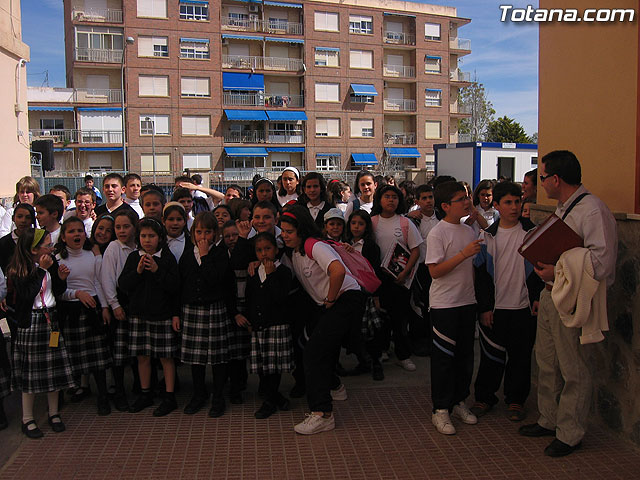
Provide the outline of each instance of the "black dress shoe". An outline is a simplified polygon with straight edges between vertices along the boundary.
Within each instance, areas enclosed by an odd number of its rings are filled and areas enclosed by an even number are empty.
[[[282,411],[286,411],[290,410],[290,403],[289,399],[288,399],[281,394],[278,394],[278,399],[276,402],[278,409]]]
[[[48,422],[50,426],[54,432],[59,433],[63,432],[67,429],[66,428],[65,424],[63,423],[59,414],[58,414],[53,415],[48,417]],[[56,419],[60,421],[55,422],[52,420]]]
[[[109,400],[108,395],[103,395],[105,396],[100,395],[102,396],[98,396],[97,403],[97,412],[99,416],[106,416],[110,414],[111,412],[111,408]]]
[[[570,454],[581,447],[581,442],[573,446],[571,446],[561,441],[556,438],[546,447],[544,451],[545,455],[552,457],[562,457]]]
[[[302,398],[306,393],[306,388],[305,386],[298,383],[296,383],[292,389],[289,394],[290,398]]]
[[[372,377],[374,381],[380,381],[384,380],[384,371],[382,365],[379,363],[374,363],[372,366]]]
[[[113,402],[116,409],[121,412],[125,412],[129,411],[129,406],[127,398],[125,392],[116,392],[113,397]]]
[[[200,395],[194,395],[184,409],[184,414],[191,415],[195,414],[203,408],[207,401],[207,397]]]
[[[136,413],[141,411],[146,408],[153,405],[153,395],[149,392],[143,392],[138,396],[134,402],[130,407],[129,411],[132,413]]]
[[[519,434],[525,436],[532,437],[555,436],[555,430],[547,429],[541,426],[537,423],[533,424],[530,424],[519,427]]]
[[[221,398],[212,400],[212,405],[209,411],[208,415],[212,418],[216,418],[220,417],[224,414],[226,406],[223,398]]]
[[[264,401],[261,406],[254,414],[256,419],[265,419],[277,412],[277,406],[269,401]]]
[[[43,432],[38,428],[36,423],[33,419],[25,424],[23,422],[22,427],[22,431],[28,438],[35,439],[40,438],[44,436]],[[32,424],[36,425],[37,426],[33,429],[29,429],[28,427]]]
[[[80,402],[91,395],[91,391],[89,387],[79,387],[73,394],[70,399],[71,403],[78,403]]]
[[[177,408],[177,402],[175,396],[172,392],[166,392],[161,403],[153,412],[153,417],[159,417],[166,416]]]

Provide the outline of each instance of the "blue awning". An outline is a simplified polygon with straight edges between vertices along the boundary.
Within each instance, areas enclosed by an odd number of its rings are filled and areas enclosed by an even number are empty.
[[[265,37],[259,36],[237,35],[234,34],[223,34],[222,37],[224,39],[237,39],[244,40],[263,41]]]
[[[278,152],[297,153],[304,152],[306,148],[302,147],[267,147],[267,151],[270,152]]]
[[[225,152],[228,156],[235,157],[267,157],[268,154],[265,148],[261,147],[225,147]]]
[[[180,0],[179,3],[181,4],[200,5],[208,5],[209,2],[206,0]]]
[[[270,121],[300,121],[298,120],[306,121],[307,117],[304,111],[267,111],[266,113]]]
[[[265,110],[228,110],[227,108],[224,112],[228,120],[233,121],[267,121],[267,116]]]
[[[71,152],[74,150],[71,148],[53,148],[54,152]]]
[[[340,157],[341,155],[341,153],[316,153],[316,157]]]
[[[234,0],[237,1],[247,3],[262,3],[262,0]]]
[[[352,92],[353,90],[354,95],[361,96],[377,96],[378,94],[373,84],[352,84],[350,85]]]
[[[375,154],[371,153],[352,153],[351,156],[354,161],[355,165],[376,165],[378,162],[375,156]]]
[[[274,6],[284,7],[295,8],[302,8],[303,6],[302,4],[294,3],[287,3],[283,2],[269,1],[265,0],[263,5]]]
[[[210,39],[192,38],[182,37],[181,39],[180,37],[180,42],[199,43],[208,44],[210,43]]]
[[[72,107],[57,107],[35,106],[29,106],[28,109],[30,111],[72,111],[75,109]]]
[[[425,55],[425,58],[428,59],[434,59],[441,60],[441,57],[439,56]]]
[[[440,92],[443,90],[439,89],[434,89],[426,88],[425,91],[430,92]]]
[[[122,151],[122,147],[81,147],[80,146],[79,151]]]
[[[76,109],[80,112],[98,111],[101,112],[122,112],[121,108],[102,108],[88,107],[85,107]]]
[[[315,47],[315,50],[318,51],[330,51],[339,52],[340,50],[340,48],[328,47]]]
[[[388,156],[392,157],[401,158],[420,158],[421,156],[420,152],[415,148],[385,148],[386,152]]]
[[[300,39],[283,38],[279,37],[265,37],[265,40],[268,41],[274,42],[291,43],[304,44],[304,40]]]
[[[255,91],[265,91],[264,78],[264,74],[259,74],[241,73],[223,72],[223,90],[232,90]]]
[[[384,12],[383,15],[386,16],[402,16],[414,18],[416,17],[415,15],[402,13],[390,12]]]

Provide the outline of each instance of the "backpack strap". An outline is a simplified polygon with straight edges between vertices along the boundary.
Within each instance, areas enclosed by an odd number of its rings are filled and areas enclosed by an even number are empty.
[[[574,200],[569,206],[565,212],[562,217],[562,220],[564,220],[575,206],[577,204],[586,196],[590,193],[586,192],[580,195],[574,199]]]
[[[377,215],[373,216],[371,216],[371,219],[374,230],[377,229],[378,225],[379,216]]]
[[[361,203],[359,197],[356,197],[353,201],[353,210],[351,211],[356,211],[360,209]]]
[[[313,248],[315,244],[321,241],[321,240],[314,238],[309,237],[305,242],[304,247],[305,254],[311,259],[313,259],[312,252]]]
[[[406,245],[409,246],[408,243],[409,219],[405,216],[400,216],[400,223],[403,236]]]

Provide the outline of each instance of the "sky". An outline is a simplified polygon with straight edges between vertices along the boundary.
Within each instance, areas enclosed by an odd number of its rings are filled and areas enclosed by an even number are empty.
[[[472,19],[471,23],[459,29],[458,37],[471,40],[472,54],[460,58],[459,66],[462,71],[469,72],[485,87],[487,96],[496,111],[495,118],[507,116],[518,121],[529,135],[538,131],[537,105],[538,85],[538,26],[534,23],[522,23],[500,22],[502,12],[498,6],[506,1],[484,0],[420,0],[425,3],[457,7],[457,16]],[[65,87],[64,31],[63,26],[63,0],[21,0],[23,39],[31,48],[31,58],[27,68],[27,79],[29,87],[45,85],[45,71],[48,72],[48,86]],[[535,8],[539,1],[513,1],[509,2],[517,8],[530,4]]]

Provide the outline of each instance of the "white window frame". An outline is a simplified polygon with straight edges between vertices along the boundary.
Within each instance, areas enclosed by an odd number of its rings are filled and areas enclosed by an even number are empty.
[[[290,166],[291,162],[291,153],[283,152],[271,152],[269,157],[271,168],[285,168]]]
[[[357,69],[366,69],[370,70],[373,69],[374,60],[373,59],[373,51],[367,50],[354,50],[349,51],[350,68]]]
[[[442,137],[442,121],[426,120],[425,123],[425,139],[441,139]],[[438,136],[430,136],[429,133],[430,128],[429,126],[430,124],[434,129],[437,124],[438,132]]]
[[[211,169],[211,153],[183,153],[183,169]]]
[[[442,90],[426,89],[425,92],[425,107],[442,107]],[[428,95],[431,94],[431,96]]]
[[[139,97],[169,97],[169,77],[160,75],[139,75]],[[143,92],[143,84],[146,86],[150,86],[150,92]]]
[[[425,74],[442,74],[442,58],[435,56],[431,56],[425,55]]]
[[[76,41],[76,48],[92,50],[102,50],[123,51],[123,29],[119,28],[86,26],[80,26],[75,29]],[[85,41],[81,41],[82,37]],[[86,43],[86,46],[81,44]]]
[[[54,118],[48,117],[50,118],[40,118],[40,129],[49,131],[50,130],[60,130],[64,129],[64,118]],[[46,126],[45,122],[52,122],[51,125],[53,126]]]
[[[320,67],[339,67],[339,51],[327,50],[320,48],[316,48],[315,51],[314,62],[315,60],[315,66]]]
[[[179,14],[181,20],[197,21],[209,21],[209,5],[200,5],[188,4],[180,2],[179,7]]]
[[[165,136],[170,135],[170,115],[160,114],[139,114],[140,136],[152,136],[152,134],[156,136]],[[146,120],[147,116],[153,123],[154,133],[150,130],[146,124]]]
[[[210,59],[210,44],[208,40],[207,43],[201,42],[180,42],[180,57],[187,59]]]
[[[167,153],[155,153],[156,165],[156,172],[171,172],[171,155]],[[153,152],[149,153],[143,153],[140,155],[141,167],[141,172],[153,172]],[[146,171],[144,167],[149,168]]]
[[[340,169],[341,165],[341,154],[337,153],[330,156],[316,154],[316,171],[336,171]]]
[[[320,31],[339,32],[339,13],[334,12],[314,11],[314,28],[316,31]],[[335,22],[335,29],[331,27]],[[328,21],[331,19],[332,21]]]
[[[211,120],[210,116],[200,115],[183,115],[181,120],[182,130],[182,136],[211,136]],[[185,126],[190,127],[189,123],[193,122],[194,132],[196,133],[185,133]],[[205,120],[206,122],[206,129],[205,126]]]
[[[350,121],[350,136],[353,138],[372,138],[375,136],[374,119],[359,119],[361,118],[353,119],[353,117]],[[371,122],[369,127],[368,122]]]
[[[167,0],[137,0],[137,17],[148,18],[167,18]]]
[[[323,118],[316,118],[316,131],[315,133],[316,137],[336,138],[340,137],[340,118],[329,118],[325,117]]]
[[[186,76],[181,78],[181,97],[194,97],[207,98],[211,97],[210,84],[210,77],[194,77]]]
[[[373,35],[373,19],[371,16],[355,15],[349,15],[349,33],[354,34]]]
[[[434,40],[438,41],[441,40],[441,35],[442,27],[440,23],[425,22],[425,40]]]
[[[315,101],[318,103],[340,103],[340,84],[331,82],[316,82],[315,87]],[[337,96],[334,98],[328,94],[335,90],[337,85]]]
[[[138,57],[151,58],[157,57],[166,58],[169,56],[168,47],[168,37],[154,36],[138,36]]]

